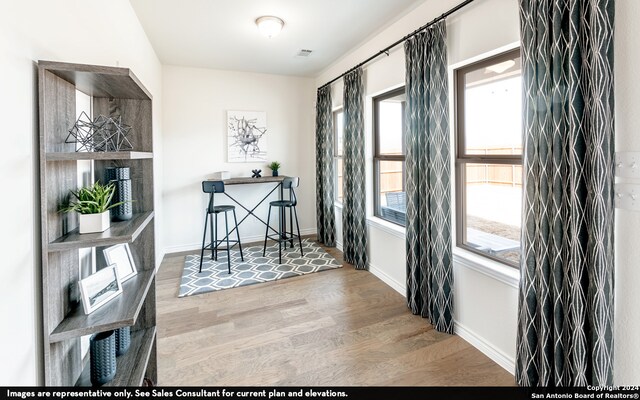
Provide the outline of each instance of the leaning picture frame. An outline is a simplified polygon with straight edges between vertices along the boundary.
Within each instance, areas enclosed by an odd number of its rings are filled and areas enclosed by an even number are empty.
[[[79,288],[83,307],[85,314],[89,314],[107,303],[123,292],[122,284],[119,278],[117,269],[115,265],[110,265],[79,281]]]
[[[118,244],[104,249],[103,252],[105,259],[108,265],[116,265],[121,282],[124,282],[136,275],[137,271],[128,242],[123,244]]]

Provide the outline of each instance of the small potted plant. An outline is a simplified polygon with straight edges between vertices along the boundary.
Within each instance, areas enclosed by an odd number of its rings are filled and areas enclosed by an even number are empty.
[[[87,187],[83,187],[76,191],[70,191],[73,199],[65,206],[60,211],[67,212],[75,211],[79,213],[79,234],[102,232],[110,227],[110,215],[109,210],[124,203],[125,202],[121,202],[110,204],[115,192],[115,185],[113,182],[103,185],[98,181],[94,185]]]
[[[279,162],[275,161],[272,161],[268,166],[268,168],[272,170],[272,176],[278,176],[278,171],[281,165]]]

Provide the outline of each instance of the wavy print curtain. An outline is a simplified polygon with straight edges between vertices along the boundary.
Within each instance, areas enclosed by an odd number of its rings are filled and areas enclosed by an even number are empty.
[[[317,220],[317,231],[318,241],[329,247],[335,246],[335,222],[334,199],[334,137],[331,92],[331,88],[328,86],[317,90],[316,111],[316,196]]]
[[[524,91],[525,183],[522,242],[522,266],[519,301],[516,378],[521,386],[579,386],[612,384],[614,302],[613,297],[614,254],[613,249],[614,208],[613,201],[614,112],[613,83],[613,42],[614,2],[602,0],[520,0],[520,10]]]
[[[345,261],[354,265],[356,269],[367,269],[366,204],[365,177],[365,149],[363,109],[363,101],[364,91],[362,79],[362,68],[358,68],[344,76],[344,94],[343,111],[344,115],[343,152],[343,239],[343,255]]]
[[[454,332],[453,311],[453,286],[451,220],[451,180],[448,102],[448,84],[446,48],[446,25],[443,19],[424,32],[417,35],[405,42],[406,71],[406,109],[405,120],[407,216],[406,229],[407,263],[407,302],[412,312],[430,319],[431,324],[439,331],[450,333]]]

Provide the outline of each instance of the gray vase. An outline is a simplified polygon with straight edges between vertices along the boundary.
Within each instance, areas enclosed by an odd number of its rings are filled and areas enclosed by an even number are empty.
[[[116,354],[116,356],[120,356],[126,353],[130,346],[131,342],[130,327],[128,326],[115,330]]]
[[[116,352],[115,331],[112,330],[93,334],[90,339],[90,375],[91,383],[96,386],[105,384],[113,379],[116,373]]]
[[[112,202],[113,203],[124,202],[124,203],[111,209],[111,216],[113,220],[120,221],[130,220],[133,216],[132,201],[132,188],[130,176],[130,167],[108,167],[105,171],[107,182],[114,182],[116,189]]]

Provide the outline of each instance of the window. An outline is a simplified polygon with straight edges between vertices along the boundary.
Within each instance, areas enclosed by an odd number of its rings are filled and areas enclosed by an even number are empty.
[[[405,169],[404,127],[405,91],[403,87],[373,98],[374,166],[374,215],[394,223],[404,226],[406,219]]]
[[[340,203],[342,203],[343,197],[343,128],[344,130],[343,121],[343,110],[340,109],[333,112],[334,140],[335,147],[334,152],[335,183],[335,200]]]
[[[514,50],[456,70],[456,135],[457,143],[456,172],[456,199],[457,245],[461,247],[516,267],[519,263],[522,192],[522,141],[521,72],[519,50]]]

